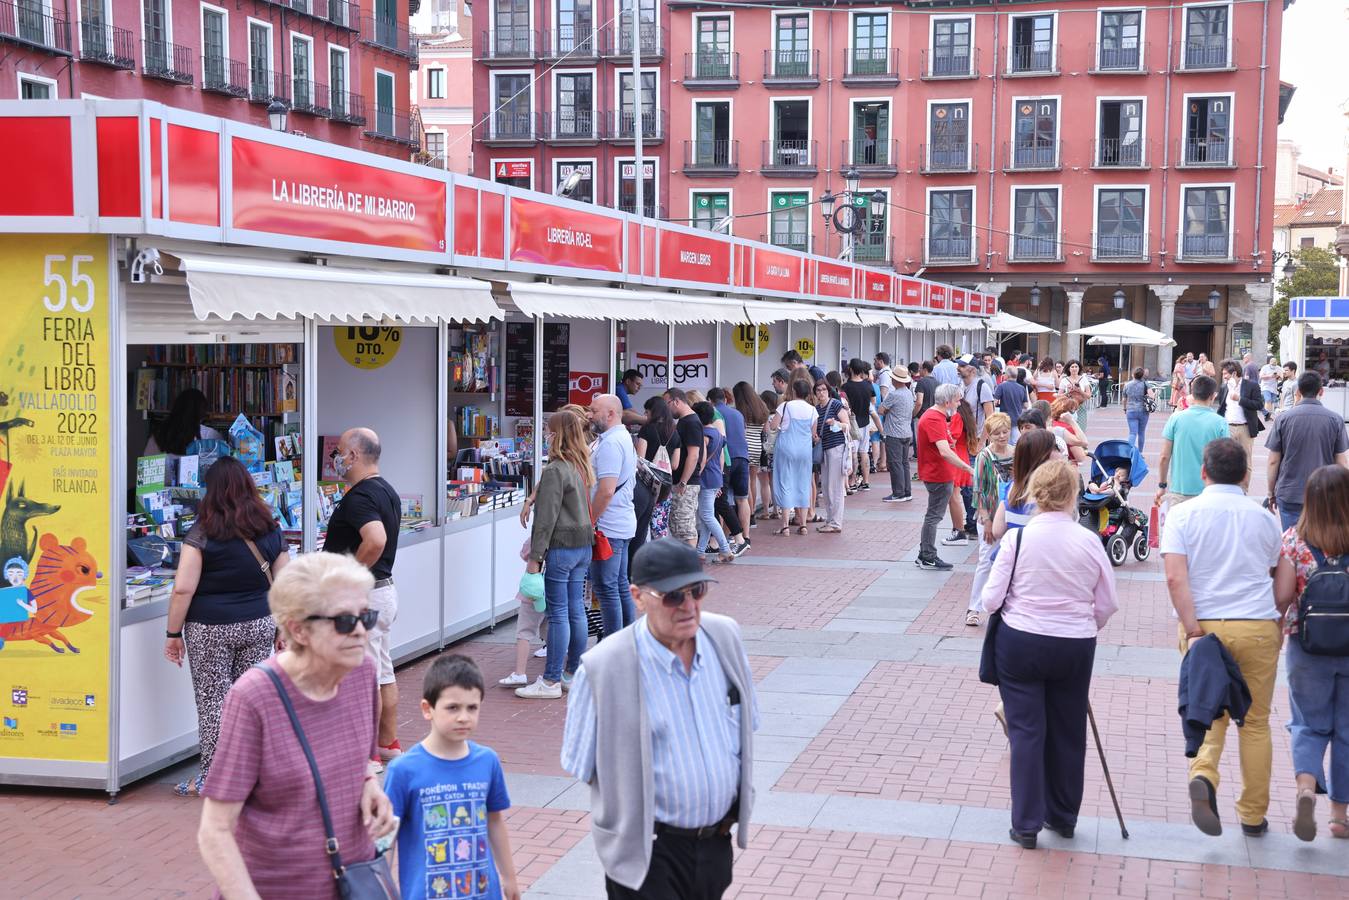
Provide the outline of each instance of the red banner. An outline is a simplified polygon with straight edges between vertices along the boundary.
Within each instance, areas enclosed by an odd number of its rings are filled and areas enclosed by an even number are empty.
[[[497,161],[493,163],[494,171],[494,178],[498,180],[506,178],[519,178],[530,179],[532,172],[532,162],[527,160],[519,161]]]
[[[6,190],[0,193],[0,216],[74,216],[73,154],[71,142],[72,123],[70,118],[62,116],[46,116],[23,117],[15,115],[4,118],[5,139],[0,150],[0,159],[6,163]],[[22,23],[24,13],[21,9],[19,15]]]
[[[753,287],[764,289],[799,293],[801,288],[802,257],[755,247],[753,269]]]
[[[621,272],[623,222],[620,218],[585,212],[512,196],[510,203],[510,236],[509,259],[514,261],[600,271]]]
[[[951,306],[951,310],[955,312],[964,312],[966,309],[966,290],[954,287],[950,289]]]
[[[666,230],[662,230],[659,235],[659,277],[664,278],[726,286],[730,282],[732,245],[728,242],[711,237]]]
[[[236,137],[232,141],[232,227],[297,237],[429,252],[443,252],[446,248],[446,182],[421,177]]]
[[[927,307],[931,309],[942,310],[948,309],[948,287],[945,285],[929,283],[927,287]]]
[[[888,274],[868,269],[862,269],[863,277],[863,292],[865,300],[889,303],[893,302],[893,278]]]
[[[923,304],[923,282],[908,278],[901,278],[899,289],[899,305],[904,307],[921,308]]]
[[[993,315],[997,313],[997,296],[992,294],[985,295],[985,303],[984,310],[987,315]]]
[[[852,297],[853,270],[849,266],[821,261],[816,263],[816,278],[815,293],[823,296],[847,299]]]

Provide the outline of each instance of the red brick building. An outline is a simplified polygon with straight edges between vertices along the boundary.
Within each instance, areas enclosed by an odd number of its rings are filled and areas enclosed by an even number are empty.
[[[224,118],[267,124],[269,106],[278,99],[288,110],[287,129],[328,141],[403,158],[418,144],[420,130],[415,111],[409,107],[409,70],[417,68],[417,41],[408,29],[409,1],[415,10],[418,0],[291,0],[287,3],[246,0],[224,3],[199,0],[0,0],[0,99],[143,98]]]
[[[1076,356],[1081,346],[1066,331],[1125,315],[1175,336],[1179,350],[1221,356],[1265,340],[1269,304],[1276,128],[1281,102],[1278,73],[1283,2],[990,2],[986,0],[913,0],[885,3],[723,5],[709,0],[670,0],[670,217],[713,228],[731,214],[734,234],[836,256],[850,240],[854,260],[983,287],[1001,297],[1001,308],[1060,330],[1031,346],[1042,354]],[[819,197],[842,191],[849,168],[860,179],[858,233],[849,239],[824,223]],[[1149,353],[1150,366],[1169,371],[1171,352]]]

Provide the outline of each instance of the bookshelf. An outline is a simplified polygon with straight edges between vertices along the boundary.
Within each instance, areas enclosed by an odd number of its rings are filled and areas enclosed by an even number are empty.
[[[462,447],[471,442],[496,439],[500,433],[500,419],[497,398],[500,376],[500,332],[491,325],[469,324],[448,328],[447,372],[451,407],[456,433]]]
[[[168,415],[175,398],[184,390],[195,388],[206,395],[211,420],[230,420],[241,413],[250,417],[276,417],[287,421],[299,412],[299,380],[298,347],[290,344],[243,344],[239,345],[155,345],[135,373],[135,408],[146,417]]]

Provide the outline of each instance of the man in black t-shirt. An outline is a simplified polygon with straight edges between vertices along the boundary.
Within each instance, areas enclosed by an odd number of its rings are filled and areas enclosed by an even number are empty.
[[[381,446],[376,432],[367,428],[352,428],[341,435],[334,462],[338,473],[349,486],[329,520],[324,546],[326,552],[353,555],[357,561],[369,568],[376,581],[368,601],[369,608],[378,611],[380,617],[369,635],[369,647],[378,669],[380,708],[378,743],[381,757],[385,762],[402,753],[396,732],[398,693],[391,656],[390,630],[398,611],[397,596],[392,574],[397,548],[401,514],[401,502],[398,494],[379,473]]]
[[[861,359],[855,358],[849,361],[849,379],[841,389],[847,400],[852,418],[861,433],[857,445],[855,467],[858,476],[854,483],[854,490],[869,490],[868,474],[869,470],[869,437],[872,420],[871,407],[875,395],[873,385],[869,377],[870,365]]]
[[[665,391],[665,398],[672,412],[677,418],[677,430],[681,445],[681,460],[673,475],[670,521],[670,532],[675,538],[691,545],[697,541],[697,508],[705,443],[702,423],[689,404],[685,392],[677,387]]]

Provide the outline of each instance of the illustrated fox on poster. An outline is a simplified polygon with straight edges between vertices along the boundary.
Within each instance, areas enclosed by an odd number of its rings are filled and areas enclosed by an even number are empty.
[[[38,542],[40,552],[27,587],[28,605],[34,606],[30,616],[22,621],[0,622],[0,651],[7,642],[30,640],[46,645],[58,653],[81,652],[63,632],[88,620],[95,614],[81,603],[102,604],[105,598],[84,595],[93,590],[102,576],[96,561],[88,551],[84,537],[74,537],[68,545],[62,545],[55,534],[43,533]]]

